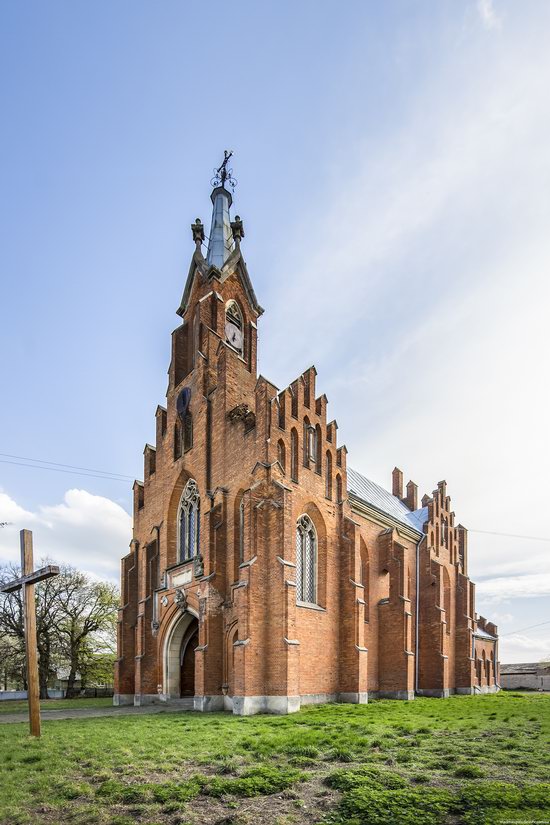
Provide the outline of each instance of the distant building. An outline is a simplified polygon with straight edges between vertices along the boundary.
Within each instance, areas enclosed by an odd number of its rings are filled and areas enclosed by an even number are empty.
[[[512,690],[528,689],[550,691],[550,662],[543,663],[533,663],[501,664],[500,669],[500,684],[503,689]]]
[[[206,232],[198,219],[191,227],[196,245],[178,314],[182,321],[173,333],[166,406],[156,407],[156,442],[144,448],[144,479],[134,484],[134,527],[131,551],[122,561],[122,606],[119,617],[115,703],[178,702],[202,711],[227,709],[237,714],[296,711],[303,704],[333,701],[365,703],[369,696],[401,699],[492,692],[498,690],[498,628],[475,613],[475,589],[467,571],[467,530],[456,522],[445,480],[418,503],[417,486],[394,468],[391,493],[348,466],[347,448],[339,444],[337,423],[329,418],[327,397],[316,393],[316,369],[311,366],[282,391],[257,372],[257,323],[261,312],[241,250],[243,221],[229,218],[232,197],[222,180],[212,193],[213,213],[206,258],[202,250]],[[303,324],[326,324],[326,335],[338,337],[337,302],[353,299],[334,272],[334,318],[313,318],[306,293],[303,297]],[[132,406],[142,399],[145,387],[137,387]],[[287,345],[293,347],[292,329],[287,330]]]

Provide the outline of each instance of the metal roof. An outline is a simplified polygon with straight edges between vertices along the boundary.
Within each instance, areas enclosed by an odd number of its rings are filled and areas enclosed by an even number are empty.
[[[412,511],[398,498],[377,484],[351,468],[347,468],[347,480],[348,492],[358,499],[373,507],[404,525],[413,529],[422,534],[424,524],[427,520],[429,508],[425,507]]]
[[[490,634],[486,631],[481,628],[478,627],[475,632],[474,635],[480,638],[483,638],[491,640],[495,640],[496,638],[495,636]]]
[[[212,194],[213,209],[211,226],[208,246],[207,261],[208,265],[214,265],[220,270],[234,248],[233,236],[230,223],[229,208],[231,204],[231,196],[229,192],[222,187],[217,187]]]
[[[500,669],[501,675],[506,674],[512,675],[515,674],[536,674],[538,670],[544,668],[544,664],[538,663],[518,663],[514,664],[500,664]]]

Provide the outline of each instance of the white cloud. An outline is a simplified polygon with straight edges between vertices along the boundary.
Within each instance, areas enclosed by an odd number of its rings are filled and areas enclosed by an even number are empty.
[[[62,503],[54,505],[42,505],[34,512],[27,511],[5,493],[0,493],[0,521],[11,522],[8,526],[0,530],[0,561],[20,562],[19,529],[32,528],[35,562],[46,556],[58,563],[68,563],[97,577],[110,579],[118,582],[120,558],[127,553],[132,531],[132,519],[122,507],[108,498],[92,494],[82,489],[71,489],[66,492]]]
[[[514,634],[514,635],[502,638],[499,643],[499,655],[500,661],[506,663],[529,662],[536,662],[548,659],[550,652],[550,636],[548,635],[539,638],[535,638],[521,634]]]
[[[488,29],[495,29],[500,28],[502,22],[500,17],[498,16],[494,7],[493,0],[478,0],[477,5],[477,9],[484,26]]]
[[[290,274],[289,283],[277,284],[266,321],[272,364],[262,364],[262,372],[283,386],[313,361],[318,369],[318,390],[329,396],[329,415],[338,417],[340,441],[349,447],[348,463],[388,488],[395,463],[419,483],[420,493],[432,491],[439,479],[446,477],[458,521],[473,529],[547,537],[547,474],[549,465],[550,384],[545,379],[550,359],[547,308],[549,304],[550,136],[550,61],[543,22],[523,15],[516,26],[505,27],[498,38],[474,40],[473,30],[435,74],[437,78],[414,95],[402,129],[347,146],[323,199],[325,206],[305,216],[295,237],[286,237],[276,269]],[[469,536],[470,575],[479,584],[478,595],[489,605],[523,599],[511,608],[520,627],[527,598],[534,602],[550,592],[550,544],[473,532]],[[492,2],[478,5],[488,27],[500,23]],[[288,347],[288,328],[293,329],[293,347]]]
[[[546,574],[534,574],[519,576],[501,577],[490,579],[477,583],[476,590],[477,595],[486,603],[493,602],[502,602],[517,598],[535,598],[545,596],[550,596],[550,573]]]

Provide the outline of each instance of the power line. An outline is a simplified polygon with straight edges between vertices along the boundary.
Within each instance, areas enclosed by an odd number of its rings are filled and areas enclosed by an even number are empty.
[[[105,471],[73,465],[66,464],[4,453],[0,453],[0,463],[8,464],[38,469],[48,470],[70,474],[125,482],[133,481],[135,477],[109,471]],[[550,543],[550,538],[475,529],[469,527],[468,532],[503,537],[507,537],[525,540],[532,540]],[[34,462],[32,463],[19,463],[21,462]],[[7,459],[18,459],[16,460],[5,460]]]
[[[127,480],[133,480],[130,476],[112,472],[83,467],[74,465],[70,465],[49,461],[15,455],[0,453],[0,456],[11,459],[17,459],[17,460],[34,462],[41,464],[52,465],[56,467],[62,467],[75,470],[82,470],[86,472],[98,473],[104,476],[118,476]]]
[[[68,474],[81,476],[85,477],[96,478],[127,483],[133,479],[130,477],[120,477],[90,473],[73,470],[64,469],[56,467],[43,466],[36,464],[27,464],[20,462],[3,459],[0,459],[0,463],[8,464],[30,468],[54,471]]]
[[[532,629],[549,624],[550,624],[550,620],[549,620],[530,626],[519,629],[514,631],[503,634],[499,634],[499,639],[505,636],[509,636]]]
[[[546,542],[550,542],[550,538],[533,536],[524,535],[518,534],[512,534],[500,532],[491,531],[468,528],[468,533],[477,533],[497,536],[502,537],[511,537],[513,538],[530,540]]]

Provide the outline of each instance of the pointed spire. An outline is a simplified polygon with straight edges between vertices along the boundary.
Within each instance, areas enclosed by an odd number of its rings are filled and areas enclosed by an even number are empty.
[[[232,151],[224,150],[224,159],[219,168],[215,170],[215,175],[212,182],[214,189],[211,195],[213,206],[212,220],[207,255],[207,263],[220,269],[234,249],[234,243],[229,211],[232,201],[232,196],[225,187],[227,181],[233,189],[236,183],[232,175],[232,170],[228,169],[227,165],[233,153]]]
[[[213,205],[212,220],[208,245],[207,260],[208,265],[214,265],[220,270],[233,250],[234,246],[229,210],[232,202],[232,195],[222,186],[218,186],[212,191],[211,198]]]

